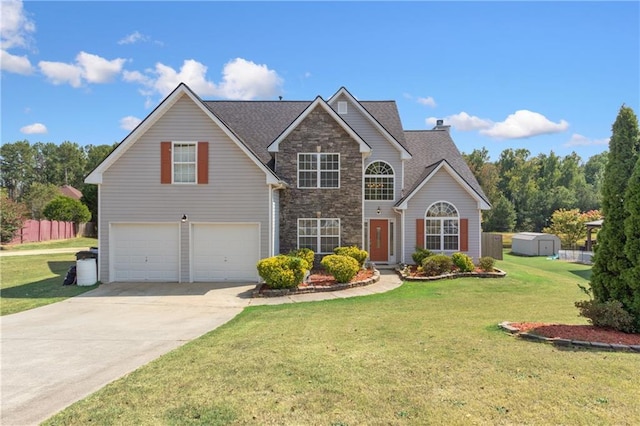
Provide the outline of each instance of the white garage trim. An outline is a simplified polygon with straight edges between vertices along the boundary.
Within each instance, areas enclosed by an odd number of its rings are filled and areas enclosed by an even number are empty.
[[[110,222],[109,227],[109,282],[128,281],[176,282],[180,281],[180,224],[173,222]]]
[[[261,225],[257,222],[195,222],[190,224],[189,230],[190,234],[190,282],[213,282],[220,281],[241,282],[259,282],[256,265],[260,257],[261,237],[260,239]]]

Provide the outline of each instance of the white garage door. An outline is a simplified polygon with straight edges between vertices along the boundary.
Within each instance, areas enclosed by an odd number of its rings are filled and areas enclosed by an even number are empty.
[[[175,224],[113,224],[110,237],[112,260],[111,281],[138,281],[177,282],[179,266],[179,226]]]
[[[247,281],[256,282],[258,278],[256,267],[259,257],[259,226],[255,224],[192,224],[192,250],[193,280],[206,282],[219,281]]]

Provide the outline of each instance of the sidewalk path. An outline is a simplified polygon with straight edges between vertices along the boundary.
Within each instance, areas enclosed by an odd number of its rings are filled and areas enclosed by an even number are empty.
[[[73,247],[71,248],[57,248],[49,249],[27,250],[0,250],[0,257],[21,256],[35,255],[52,254],[76,253],[80,251],[89,250],[89,247]]]

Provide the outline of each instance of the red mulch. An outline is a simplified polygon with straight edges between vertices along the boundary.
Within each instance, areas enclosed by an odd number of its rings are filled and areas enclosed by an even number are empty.
[[[337,282],[333,276],[322,272],[314,272],[309,276],[309,283],[307,284],[304,283],[299,285],[299,287],[305,287],[309,285],[318,286],[329,286],[337,284]],[[373,270],[360,270],[357,274],[351,281],[352,282],[363,281],[367,279],[372,277],[374,273]]]
[[[522,322],[518,323],[511,323],[509,324],[522,332],[530,332],[544,337],[593,342],[598,342],[612,344],[635,345],[640,345],[640,334],[630,334],[604,328],[587,325],[576,325],[554,324],[534,322]]]

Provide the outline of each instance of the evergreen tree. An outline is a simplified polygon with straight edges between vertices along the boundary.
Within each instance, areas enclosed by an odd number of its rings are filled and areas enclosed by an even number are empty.
[[[640,143],[638,137],[638,120],[632,109],[623,105],[612,127],[612,136],[609,143],[609,153],[602,188],[602,210],[604,221],[602,228],[598,234],[598,245],[595,253],[592,279],[591,284],[595,300],[603,303],[612,300],[617,300],[621,302],[625,310],[630,308],[630,304],[633,298],[633,292],[631,288],[622,276],[623,271],[628,270],[632,265],[625,253],[626,237],[624,223],[627,214],[624,207],[624,195],[634,168]]]
[[[635,329],[640,331],[640,155],[634,167],[634,171],[630,180],[629,180],[625,196],[624,206],[627,216],[624,222],[624,228],[626,239],[624,250],[626,256],[631,264],[629,268],[622,273],[623,278],[630,291],[630,299],[626,301],[622,301],[625,308],[635,319]]]

